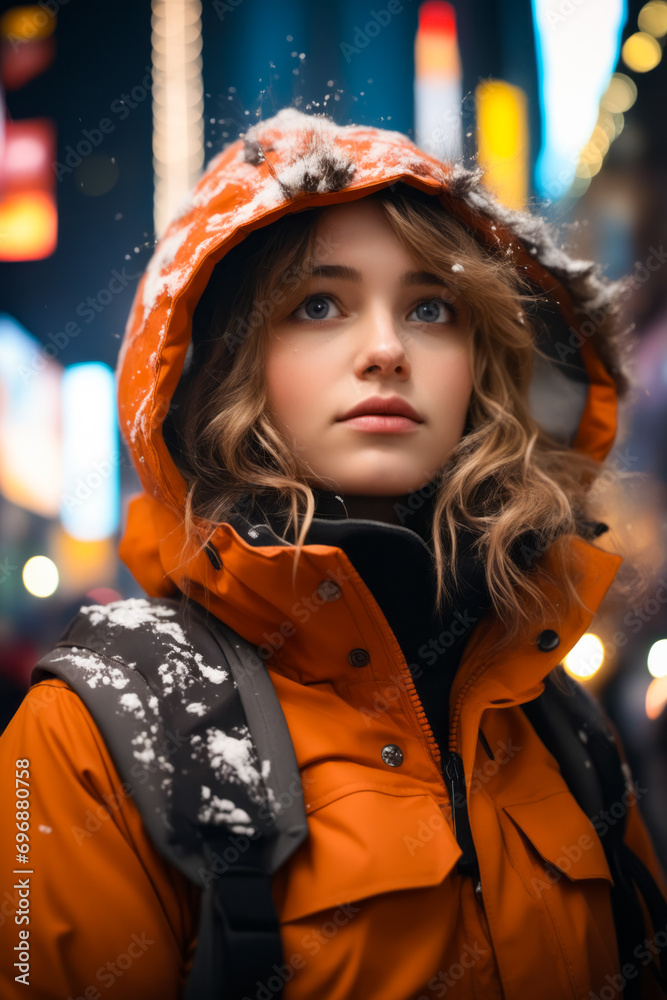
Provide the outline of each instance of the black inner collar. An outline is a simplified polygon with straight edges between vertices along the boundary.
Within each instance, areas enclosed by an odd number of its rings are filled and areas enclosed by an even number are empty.
[[[344,495],[331,490],[315,490],[315,514],[306,536],[305,544],[322,544],[342,548],[381,609],[404,654],[427,718],[444,757],[447,745],[450,688],[469,637],[492,604],[486,581],[485,567],[474,549],[474,535],[461,527],[457,533],[457,590],[441,612],[435,609],[436,579],[431,530],[435,483],[397,499],[397,512],[402,525],[348,517]],[[229,522],[247,541],[256,546],[290,544],[281,538],[287,518],[278,510],[277,495],[265,495],[253,503],[249,496],[239,503]],[[511,553],[518,566],[528,571],[545,548],[538,533],[529,529],[520,536]],[[608,529],[604,523],[585,522],[583,534],[593,538]]]
[[[306,544],[322,544],[342,548],[377,602],[403,652],[436,740],[444,751],[447,744],[449,691],[467,640],[491,603],[486,584],[484,567],[472,550],[473,535],[461,530],[458,535],[459,550],[457,565],[460,582],[458,592],[443,611],[435,610],[436,578],[431,547],[431,520],[435,490],[423,489],[399,498],[399,515],[404,521],[403,526],[347,517],[344,496],[333,491],[315,490],[316,511],[305,540]],[[284,523],[271,503],[262,499],[261,505],[246,506],[242,533],[254,545],[276,544],[275,534],[282,532]]]

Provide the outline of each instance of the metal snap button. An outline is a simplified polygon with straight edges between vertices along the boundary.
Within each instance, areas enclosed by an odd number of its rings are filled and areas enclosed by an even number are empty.
[[[318,595],[325,601],[334,601],[338,599],[342,596],[342,591],[339,585],[334,581],[330,579],[325,579],[318,585],[317,590]]]
[[[403,751],[396,745],[392,744],[388,744],[381,750],[381,757],[386,764],[393,767],[399,766],[403,761]]]
[[[537,640],[537,645],[540,650],[546,652],[551,651],[559,645],[560,641],[560,637],[554,630],[546,629],[541,632]]]
[[[367,650],[360,648],[354,648],[348,655],[348,660],[353,667],[365,667],[370,661],[370,657]]]

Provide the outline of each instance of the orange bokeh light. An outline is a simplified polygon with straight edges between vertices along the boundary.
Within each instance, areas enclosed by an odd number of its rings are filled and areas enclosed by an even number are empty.
[[[0,260],[9,261],[33,260],[47,258],[55,251],[57,244],[57,211],[55,198],[51,193],[41,191],[11,193],[0,202]]]

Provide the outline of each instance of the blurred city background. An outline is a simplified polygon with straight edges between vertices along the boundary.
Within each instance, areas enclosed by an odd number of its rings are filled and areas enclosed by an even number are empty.
[[[642,605],[617,608],[598,619],[564,664],[600,697],[619,731],[642,791],[639,802],[665,867],[667,862],[667,287],[665,279],[667,211],[667,57],[667,3],[612,0],[392,0],[309,3],[299,0],[123,0],[105,5],[77,0],[40,0],[36,5],[3,6],[0,21],[0,262],[0,732],[19,705],[34,666],[82,605],[142,595],[116,554],[126,506],[139,484],[119,438],[115,413],[114,367],[127,315],[141,274],[171,214],[209,160],[250,125],[289,105],[331,115],[337,122],[376,125],[406,133],[431,154],[486,169],[486,182],[507,205],[533,207],[558,224],[580,256],[600,260],[607,277],[633,276],[632,296],[625,305],[638,333],[637,392],[609,461],[619,471],[647,474],[636,504],[618,516],[656,584]]]

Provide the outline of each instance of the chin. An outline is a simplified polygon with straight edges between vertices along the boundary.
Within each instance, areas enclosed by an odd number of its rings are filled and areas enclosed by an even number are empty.
[[[393,474],[383,473],[353,477],[342,477],[338,480],[341,493],[348,495],[379,496],[400,496],[419,489],[429,481],[430,475],[421,473],[410,475],[397,473]]]
[[[335,455],[327,456],[321,454],[306,457],[311,461],[311,467],[319,487],[349,495],[368,496],[401,496],[420,489],[428,484],[435,476],[441,463],[440,456],[435,456],[431,459],[429,455],[402,453],[393,453],[388,449],[367,449],[349,452],[341,450]]]

